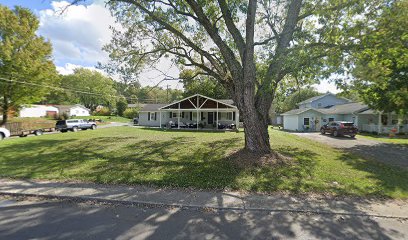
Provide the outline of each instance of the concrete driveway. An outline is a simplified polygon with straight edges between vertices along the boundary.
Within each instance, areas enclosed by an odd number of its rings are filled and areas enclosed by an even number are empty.
[[[348,150],[352,152],[363,157],[372,159],[388,164],[396,166],[403,167],[408,169],[408,148],[406,145],[398,144],[393,144],[385,143],[373,140],[366,139],[362,137],[357,135],[355,139],[348,137],[334,137],[328,134],[325,135],[315,132],[311,133],[292,133],[298,136],[306,138],[329,145],[335,148]]]

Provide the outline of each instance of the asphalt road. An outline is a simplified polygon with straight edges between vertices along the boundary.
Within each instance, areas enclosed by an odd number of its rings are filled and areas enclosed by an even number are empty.
[[[384,163],[400,167],[408,168],[408,145],[385,143],[368,139],[357,135],[356,138],[351,138],[347,136],[339,137],[335,137],[328,134],[323,135],[317,132],[313,132],[311,133],[293,133],[293,134],[326,144],[327,144],[335,148],[344,149],[350,151],[363,157],[368,158]]]
[[[319,215],[282,212],[248,211],[224,211],[184,209],[147,208],[130,206],[97,205],[90,203],[78,203],[63,201],[40,200],[33,198],[18,199],[0,196],[0,239],[143,239],[408,239],[408,225],[407,220],[401,219],[323,214]]]

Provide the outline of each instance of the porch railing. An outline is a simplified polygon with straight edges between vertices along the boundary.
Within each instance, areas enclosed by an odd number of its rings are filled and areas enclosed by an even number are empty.
[[[387,134],[391,133],[392,129],[396,128],[395,129],[397,130],[396,133],[408,133],[408,124],[404,124],[406,125],[382,125],[380,129],[380,133],[384,133]],[[379,129],[378,125],[372,124],[363,124],[362,127],[361,131],[373,133],[374,132],[378,133]]]

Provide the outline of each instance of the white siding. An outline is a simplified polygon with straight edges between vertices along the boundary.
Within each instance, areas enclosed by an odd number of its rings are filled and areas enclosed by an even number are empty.
[[[307,111],[302,113],[298,115],[299,121],[299,125],[298,127],[299,131],[303,131],[306,130],[304,126],[304,118],[309,118],[309,131],[319,131],[322,124],[322,115],[319,113],[313,110],[309,110]]]
[[[160,125],[160,113],[158,112],[156,112],[156,120],[150,118],[150,121],[148,115],[148,114],[153,113],[155,112],[153,111],[151,112],[140,112],[139,115],[139,125],[144,126],[155,127],[159,127]],[[162,117],[162,125],[166,124],[168,121],[168,113],[163,112],[161,113]]]
[[[88,109],[78,106],[77,106],[70,108],[70,112],[69,115],[72,116],[90,116],[90,113]]]
[[[295,131],[299,131],[299,126],[298,115],[284,115],[283,118],[283,128],[286,130]]]
[[[44,117],[47,115],[47,111],[49,111],[56,112],[58,115],[58,109],[54,107],[50,106],[32,105],[34,106],[28,107],[24,107],[20,110],[19,117]]]
[[[335,95],[327,95],[323,97],[312,102],[310,106],[308,107],[315,108],[323,108],[327,106],[334,105],[338,105],[348,103],[348,101],[344,99],[336,97]],[[320,102],[320,107],[319,105]]]

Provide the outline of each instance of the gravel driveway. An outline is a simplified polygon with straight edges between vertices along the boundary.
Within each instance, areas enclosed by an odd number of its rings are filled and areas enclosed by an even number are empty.
[[[408,169],[408,148],[406,145],[398,144],[393,144],[385,143],[373,140],[366,139],[357,135],[355,139],[348,137],[334,137],[330,135],[322,135],[319,133],[314,132],[312,133],[293,133],[293,134],[326,144],[327,144],[335,148],[344,149],[350,151],[359,155],[363,157],[373,159],[384,163],[406,168]]]

